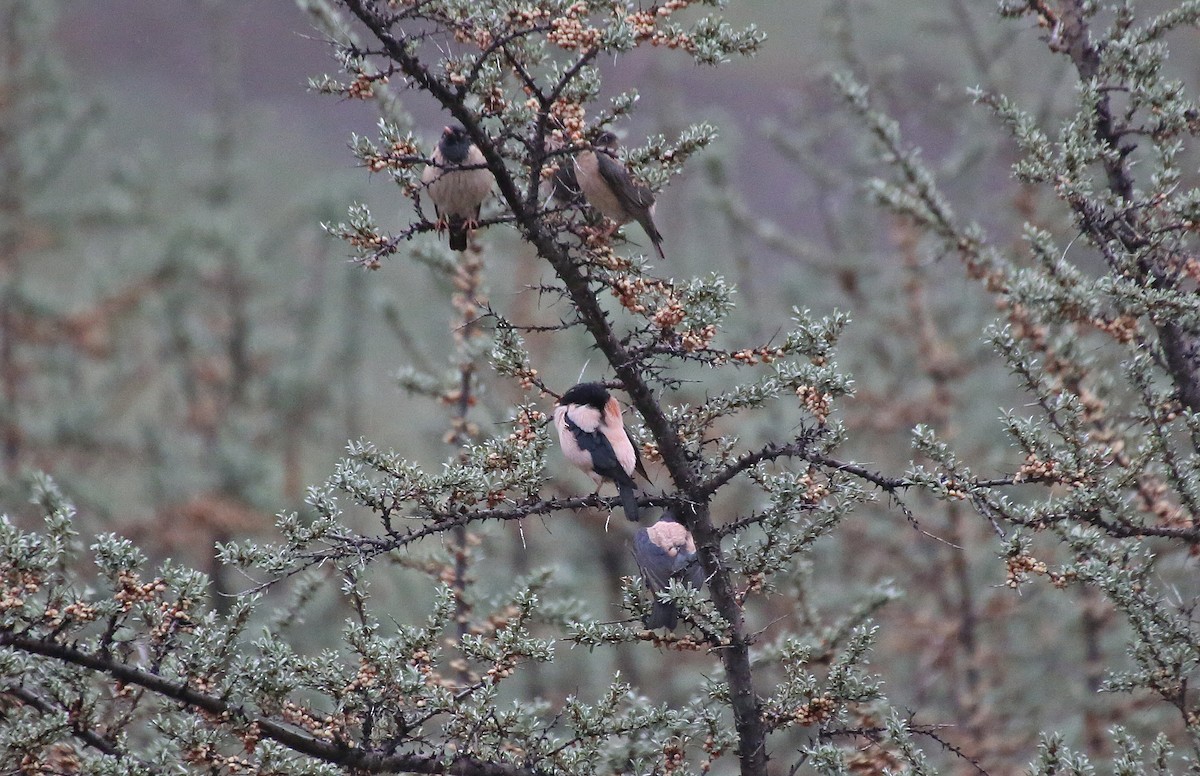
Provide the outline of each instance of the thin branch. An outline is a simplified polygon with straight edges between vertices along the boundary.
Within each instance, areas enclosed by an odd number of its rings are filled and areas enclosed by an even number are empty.
[[[194,690],[186,683],[176,682],[129,666],[112,659],[74,647],[6,631],[0,633],[0,646],[44,657],[106,675],[126,684],[138,686],[243,728],[255,726],[264,738],[275,741],[293,751],[333,765],[368,773],[409,772],[423,774],[452,774],[456,776],[531,776],[544,772],[536,768],[501,764],[468,757],[459,757],[447,763],[442,757],[407,754],[384,754],[378,751],[348,748],[344,744],[326,741],[264,716],[259,716],[246,707]]]
[[[72,735],[87,745],[106,755],[119,760],[129,756],[112,741],[79,724],[79,720],[68,714],[69,724]],[[23,687],[18,686],[0,690],[0,695],[9,695],[45,715],[61,711],[31,691]]]

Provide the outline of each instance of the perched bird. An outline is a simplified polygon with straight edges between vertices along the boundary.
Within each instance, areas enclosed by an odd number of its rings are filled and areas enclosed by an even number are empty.
[[[617,138],[612,132],[601,133],[592,144],[592,149],[582,151],[576,156],[575,165],[578,184],[589,204],[606,217],[620,225],[635,220],[642,226],[661,259],[666,259],[661,245],[662,238],[653,221],[654,196],[649,188],[637,182],[617,157]]]
[[[478,147],[473,144],[463,127],[455,125],[445,127],[440,140],[432,155],[433,164],[427,165],[422,175],[422,181],[433,203],[438,220],[438,230],[448,227],[450,249],[460,251],[466,250],[468,231],[477,227],[482,203],[492,187],[492,176]],[[464,166],[476,168],[472,169],[457,169]]]
[[[703,585],[705,577],[697,555],[694,539],[686,527],[677,521],[674,514],[668,509],[656,523],[637,532],[633,549],[633,553],[645,585],[654,595],[667,589],[670,578],[674,578],[693,588],[699,589]],[[649,629],[665,627],[673,631],[678,625],[679,611],[675,605],[660,600],[655,595],[651,613],[642,619],[644,626]]]
[[[574,163],[568,159],[559,162],[558,166],[551,177],[551,195],[558,203],[564,206],[581,205],[585,202],[578,182]]]
[[[558,401],[554,411],[554,422],[562,449],[566,459],[590,475],[598,487],[605,479],[616,484],[627,520],[635,521],[639,520],[636,485],[632,475],[636,472],[647,478],[636,449],[622,421],[622,411],[616,399],[599,383],[581,383],[566,391]]]
[[[547,163],[557,165],[550,179],[550,195],[558,204],[566,207],[583,205],[585,201],[577,179],[574,161],[570,156],[560,153],[564,147],[563,141],[551,135],[547,140],[546,148],[552,155],[548,157]]]

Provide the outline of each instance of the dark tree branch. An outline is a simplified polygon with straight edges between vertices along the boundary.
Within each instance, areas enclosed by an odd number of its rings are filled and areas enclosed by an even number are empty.
[[[1109,190],[1126,206],[1126,211],[1115,217],[1100,216],[1084,202],[1074,197],[1070,203],[1082,230],[1093,235],[1098,247],[1115,238],[1131,255],[1146,252],[1147,242],[1137,224],[1132,222],[1136,188],[1129,157],[1137,145],[1127,138],[1133,134],[1129,116],[1114,117],[1110,97],[1114,89],[1102,86],[1094,110],[1096,139],[1110,150],[1102,158]],[[1064,0],[1056,13],[1045,0],[1029,0],[1029,9],[1053,25],[1049,43],[1051,49],[1065,53],[1071,61],[1082,83],[1090,83],[1101,75],[1103,49],[1091,38],[1085,0]],[[1155,324],[1169,373],[1177,388],[1180,401],[1193,411],[1200,411],[1200,335],[1172,321]],[[1170,284],[1155,250],[1138,257],[1138,265],[1145,281],[1160,285]]]
[[[71,719],[69,726],[72,734],[86,745],[104,754],[117,759],[122,759],[129,756],[113,742],[86,727],[81,726],[77,720]],[[18,686],[0,690],[0,695],[8,695],[29,706],[44,715],[52,713],[59,710],[52,704],[26,688]]]
[[[533,767],[520,767],[461,757],[447,764],[440,757],[409,754],[391,754],[348,747],[343,744],[322,740],[290,726],[256,714],[245,707],[192,689],[188,685],[131,667],[115,660],[71,646],[6,631],[0,633],[0,646],[47,658],[102,674],[129,685],[142,687],[162,697],[174,700],[240,727],[256,726],[263,737],[275,741],[293,751],[321,761],[356,771],[370,773],[408,772],[422,774],[452,774],[456,776],[534,776],[545,772]]]

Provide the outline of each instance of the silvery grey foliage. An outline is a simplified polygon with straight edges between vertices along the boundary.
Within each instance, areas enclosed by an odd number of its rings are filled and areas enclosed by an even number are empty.
[[[1107,676],[1105,690],[1146,693],[1177,712],[1175,738],[1112,732],[1118,772],[1194,768],[1200,748],[1200,713],[1190,684],[1200,658],[1193,618],[1195,583],[1160,572],[1161,558],[1191,554],[1200,539],[1195,517],[1197,413],[1194,192],[1184,188],[1180,158],[1200,119],[1181,86],[1162,77],[1163,36],[1199,16],[1193,4],[1137,24],[1126,5],[1104,14],[1087,2],[1005,4],[1005,14],[1035,18],[1051,46],[1078,68],[1080,109],[1051,133],[1005,96],[980,92],[1022,149],[1017,176],[1058,196],[1077,235],[1071,250],[1101,257],[1102,272],[1078,266],[1050,232],[1030,224],[1027,256],[1013,257],[952,207],[932,173],[850,77],[840,85],[898,175],[871,184],[879,203],[906,217],[1004,303],[990,340],[1032,404],[1001,420],[1019,454],[1009,473],[987,477],[928,424],[913,428],[914,463],[894,476],[839,456],[849,432],[838,412],[856,386],[836,358],[848,317],[796,310],[777,337],[747,343],[727,324],[737,293],[725,274],[677,280],[585,213],[546,200],[542,183],[601,130],[627,118],[638,106],[634,91],[597,101],[607,55],[650,46],[709,66],[758,49],[760,33],[731,27],[711,2],[675,0],[644,6],[622,0],[307,0],[302,4],[332,44],[341,73],[312,79],[314,90],[382,104],[378,137],[353,137],[350,147],[370,172],[388,175],[414,206],[410,224],[388,233],[365,205],[350,205],[345,221],[325,224],[368,270],[411,272],[410,259],[450,280],[458,337],[449,374],[415,368],[399,375],[402,386],[448,406],[452,458],[432,468],[368,439],[354,442],[328,479],[309,490],[304,510],[279,515],[275,540],[224,543],[220,557],[245,573],[247,589],[219,613],[205,601],[206,578],[169,563],[153,569],[132,542],[113,534],[82,538],[72,525],[73,508],[47,477],[31,484],[44,524],[35,531],[0,522],[0,679],[5,706],[0,763],[12,771],[43,773],[448,773],[504,776],[603,773],[935,772],[926,744],[979,768],[935,723],[890,705],[868,657],[880,634],[870,618],[900,594],[885,581],[842,610],[822,611],[804,596],[813,549],[881,493],[918,529],[910,493],[967,505],[996,533],[996,553],[1014,589],[1043,580],[1055,589],[1086,588],[1106,596],[1129,622],[1131,670]],[[570,385],[544,372],[529,338],[545,334],[582,337],[598,352],[611,388],[628,398],[633,435],[662,481],[641,504],[672,509],[694,536],[706,582],[702,591],[676,584],[657,594],[682,610],[683,629],[664,635],[637,626],[652,604],[639,579],[619,580],[623,618],[615,621],[558,594],[553,573],[503,569],[492,586],[471,578],[473,532],[614,507],[614,498],[554,491],[546,407]],[[485,247],[511,229],[549,270],[538,291],[556,307],[560,325],[537,325],[484,298],[487,247],[453,258],[417,242],[437,227],[419,184],[436,136],[416,129],[392,98],[413,90],[433,99],[477,144],[497,185],[474,240]],[[597,691],[532,694],[523,680],[577,650],[664,653],[697,675],[684,696],[662,700],[619,674]],[[652,187],[663,187],[715,136],[716,127],[703,124],[633,145],[623,160]],[[425,617],[397,622],[376,597],[391,563],[429,575]],[[319,595],[338,601],[341,622],[320,622],[331,646],[306,651],[291,631]],[[1036,773],[1088,773],[1093,766],[1049,732],[1032,764]],[[523,398],[485,431],[468,412],[498,386],[518,387]],[[780,417],[763,443],[733,433],[767,411]],[[712,387],[688,403],[674,393],[700,373]]]

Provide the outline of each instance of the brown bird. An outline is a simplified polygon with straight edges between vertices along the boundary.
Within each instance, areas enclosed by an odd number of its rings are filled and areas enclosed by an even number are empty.
[[[600,383],[581,383],[566,391],[559,400],[554,411],[554,421],[562,450],[567,460],[587,473],[598,486],[606,480],[616,483],[626,518],[635,522],[639,519],[636,486],[632,475],[636,472],[648,479],[636,449],[622,421],[620,405]]]
[[[422,175],[422,181],[433,203],[438,220],[437,226],[439,233],[444,227],[449,229],[449,245],[452,250],[462,251],[466,249],[468,232],[477,227],[482,203],[491,190],[492,176],[478,147],[473,144],[463,127],[454,125],[445,127],[440,140],[432,155],[432,164],[427,165]],[[474,169],[458,169],[466,166]]]
[[[656,523],[637,532],[633,549],[634,556],[644,583],[654,597],[651,613],[642,619],[644,626],[649,629],[664,627],[673,630],[677,627],[679,616],[678,608],[672,603],[660,600],[656,594],[666,590],[670,579],[674,578],[691,587],[698,589],[703,585],[705,577],[697,555],[694,539],[686,527],[677,521],[675,515],[668,509]]]
[[[618,225],[636,220],[645,230],[660,258],[666,259],[661,245],[662,238],[653,221],[655,202],[654,196],[649,188],[637,182],[617,156],[618,141],[613,133],[606,131],[601,133],[592,144],[592,149],[582,151],[577,155],[575,163],[578,185],[591,206]]]

